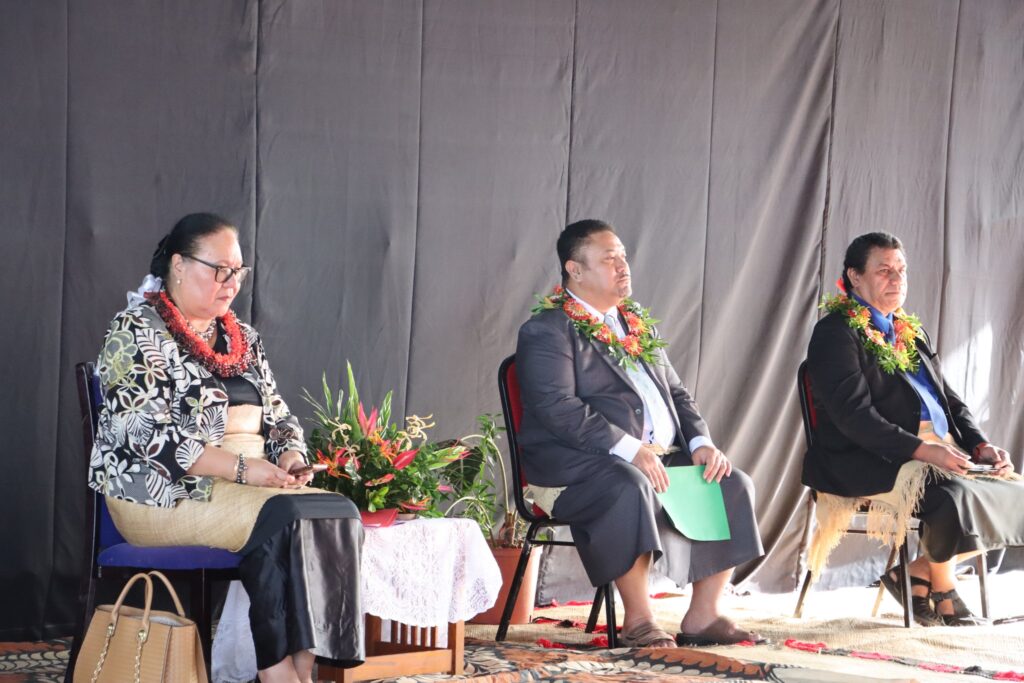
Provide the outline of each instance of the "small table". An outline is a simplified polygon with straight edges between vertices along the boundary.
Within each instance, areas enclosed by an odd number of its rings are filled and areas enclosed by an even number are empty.
[[[362,550],[361,571],[361,600],[366,619],[366,663],[351,669],[340,669],[322,664],[318,666],[318,680],[346,682],[425,673],[462,673],[463,660],[464,621],[494,605],[502,583],[500,571],[478,526],[470,519],[417,519],[387,527],[367,527]],[[248,621],[248,597],[239,582],[232,582],[213,645],[212,668],[215,681],[251,680],[256,677],[255,653]]]

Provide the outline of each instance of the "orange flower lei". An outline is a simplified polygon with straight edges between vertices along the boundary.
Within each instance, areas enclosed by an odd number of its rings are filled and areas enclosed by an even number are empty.
[[[171,334],[180,347],[198,360],[206,369],[220,377],[234,377],[242,374],[248,367],[251,358],[249,344],[234,315],[230,310],[220,320],[228,340],[229,353],[223,354],[216,352],[191,329],[183,315],[164,290],[147,294],[146,298],[155,308],[166,324]]]
[[[893,343],[889,343],[880,331],[871,326],[871,314],[867,308],[845,294],[827,295],[823,300],[820,307],[830,312],[838,313],[846,319],[849,326],[858,331],[865,348],[874,356],[883,370],[892,375],[897,369],[904,372],[917,370],[919,360],[916,339],[923,338],[920,322],[917,317],[900,309],[894,312],[893,321],[895,339]]]
[[[616,307],[627,324],[628,334],[621,341],[608,325],[589,312],[560,286],[556,286],[550,295],[537,296],[538,303],[532,308],[532,314],[546,310],[561,309],[572,321],[578,332],[586,338],[595,340],[607,346],[609,352],[617,361],[620,366],[632,370],[637,369],[637,359],[652,364],[659,362],[658,350],[667,346],[667,342],[653,334],[653,328],[658,321],[650,316],[649,312],[631,299],[625,299]]]

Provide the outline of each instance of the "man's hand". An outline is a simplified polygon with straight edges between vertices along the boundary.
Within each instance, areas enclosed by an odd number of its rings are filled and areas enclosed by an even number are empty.
[[[996,474],[1000,476],[1006,474],[1013,472],[1014,466],[1007,451],[997,446],[990,444],[984,444],[975,454],[974,461],[980,464],[992,464],[996,469]]]
[[[661,493],[665,492],[668,488],[669,484],[667,472],[661,459],[658,455],[645,446],[641,446],[631,462],[636,467],[648,478],[656,492]]]
[[[714,481],[719,483],[722,478],[731,475],[732,469],[732,465],[723,452],[716,448],[711,446],[700,446],[692,455],[692,462],[696,465],[705,465],[704,479],[708,482]]]
[[[950,444],[924,441],[911,455],[915,459],[923,461],[956,473],[965,473],[972,465],[966,455]]]

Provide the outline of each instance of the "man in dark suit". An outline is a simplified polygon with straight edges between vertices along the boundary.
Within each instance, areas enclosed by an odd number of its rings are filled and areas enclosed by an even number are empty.
[[[631,293],[630,271],[623,245],[609,225],[592,219],[569,224],[557,240],[564,290],[553,296],[559,304],[535,315],[520,328],[516,359],[524,410],[519,436],[526,475],[538,503],[557,518],[568,522],[588,576],[594,586],[614,580],[625,607],[622,640],[629,645],[673,647],[674,641],[694,645],[757,640],[757,635],[740,628],[720,613],[719,600],[735,566],[764,554],[753,512],[753,487],[749,477],[734,467],[715,445],[695,403],[670,364],[655,330],[648,328],[635,309],[619,309]],[[673,527],[656,495],[669,486],[665,465],[705,465],[705,480],[721,482],[732,538],[724,541],[691,541]],[[648,595],[648,573],[653,561],[678,585],[694,583],[693,598],[675,639],[655,624]]]
[[[807,362],[817,420],[814,442],[804,458],[803,482],[819,492],[844,497],[869,497],[893,491],[923,491],[919,499],[894,498],[885,503],[904,506],[922,521],[921,544],[924,553],[908,567],[914,586],[914,618],[924,625],[967,625],[979,623],[955,593],[955,564],[984,549],[1024,544],[1024,516],[1019,511],[1024,495],[1024,484],[1011,480],[1013,467],[1006,450],[990,444],[966,405],[945,380],[938,357],[916,319],[901,310],[907,294],[907,262],[899,239],[887,233],[869,233],[856,238],[847,249],[842,277],[846,294],[825,301],[830,312],[816,324],[809,346]],[[902,594],[899,566],[880,580],[898,600]],[[979,464],[991,468],[982,479],[970,474]],[[920,483],[909,485],[915,475]]]

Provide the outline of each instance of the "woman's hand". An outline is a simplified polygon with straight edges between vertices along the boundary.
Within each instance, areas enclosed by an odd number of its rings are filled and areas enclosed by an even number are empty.
[[[297,467],[302,467],[307,464],[304,456],[301,452],[294,450],[287,450],[279,458],[279,467],[285,471],[288,472]],[[306,485],[313,479],[314,473],[309,472],[303,475],[293,477],[295,483],[287,488],[300,488]]]
[[[247,469],[245,474],[246,484],[254,486],[276,488],[294,488],[297,480],[294,476],[290,475],[287,471],[267,460],[255,458],[247,458],[245,462]]]

